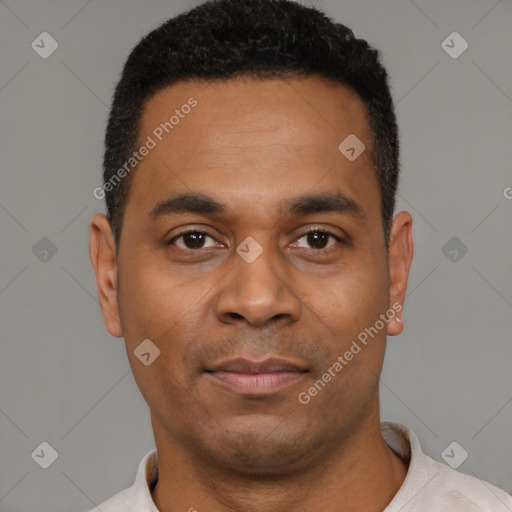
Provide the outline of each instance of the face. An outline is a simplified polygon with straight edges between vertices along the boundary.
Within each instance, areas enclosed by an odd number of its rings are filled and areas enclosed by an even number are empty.
[[[117,261],[111,228],[103,215],[93,217],[90,254],[95,270],[106,327],[113,336],[123,336],[134,377],[151,410],[156,440],[162,439],[192,456],[241,471],[274,474],[310,463],[338,445],[378,413],[378,379],[384,357],[386,334],[398,334],[402,328],[400,319],[412,254],[411,219],[405,211],[395,217],[387,262],[377,176],[370,157],[372,138],[363,104],[354,91],[313,77],[282,80],[242,80],[204,83],[184,82],[160,91],[145,106],[137,148],[151,140],[155,143],[134,172],[126,205]],[[353,133],[367,148],[354,160],[348,159],[337,146]],[[161,127],[177,109],[179,120],[167,132]],[[143,345],[147,366],[136,355],[143,340],[152,340]]]

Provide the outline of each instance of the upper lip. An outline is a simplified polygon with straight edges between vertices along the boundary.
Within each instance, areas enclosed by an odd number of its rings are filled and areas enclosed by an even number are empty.
[[[295,363],[284,359],[276,358],[268,358],[260,361],[256,361],[244,358],[236,358],[221,362],[206,370],[212,372],[220,371],[242,373],[251,373],[255,374],[260,373],[267,373],[291,371],[300,372],[304,372],[308,370]]]

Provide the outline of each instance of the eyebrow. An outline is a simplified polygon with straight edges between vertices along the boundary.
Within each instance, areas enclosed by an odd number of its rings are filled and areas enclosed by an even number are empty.
[[[364,218],[366,217],[361,206],[353,199],[339,192],[337,193],[312,194],[295,197],[286,202],[286,210],[288,214],[300,214],[305,215],[315,213],[333,212],[350,216]]]
[[[156,204],[149,214],[149,216],[153,221],[164,215],[169,215],[187,213],[208,214],[212,215],[225,213],[227,209],[226,205],[209,196],[201,194],[186,193],[188,194],[180,194],[176,196],[172,196],[165,200]]]
[[[337,193],[306,194],[289,199],[284,202],[284,215],[306,215],[316,213],[337,213],[360,218],[366,218],[361,206],[350,197],[339,192]],[[155,221],[162,216],[190,213],[209,215],[219,215],[224,214],[229,210],[225,204],[206,194],[186,193],[170,197],[156,204],[149,214],[150,219]]]

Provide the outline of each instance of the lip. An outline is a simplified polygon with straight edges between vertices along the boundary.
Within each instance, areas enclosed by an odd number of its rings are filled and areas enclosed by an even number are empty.
[[[275,393],[299,381],[309,370],[294,362],[277,358],[268,358],[260,361],[256,361],[244,358],[237,358],[222,362],[204,371],[210,377],[220,384],[236,392],[246,395],[261,396]]]
[[[287,372],[301,372],[307,369],[298,364],[281,358],[268,358],[258,361],[253,360],[242,357],[239,357],[221,362],[206,370],[208,371],[215,372],[219,371],[226,372],[231,372],[251,374],[264,373]]]

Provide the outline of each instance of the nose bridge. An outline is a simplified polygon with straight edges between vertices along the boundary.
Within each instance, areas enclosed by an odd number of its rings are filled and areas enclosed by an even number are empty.
[[[217,315],[222,322],[232,322],[236,319],[245,321],[253,326],[263,326],[272,321],[286,317],[288,321],[294,321],[298,319],[300,314],[300,301],[291,288],[291,284],[288,279],[285,266],[281,264],[282,260],[270,244],[269,239],[261,246],[253,237],[248,237],[236,248],[236,253],[232,254],[234,268],[229,273],[227,279],[219,293],[216,303]]]

